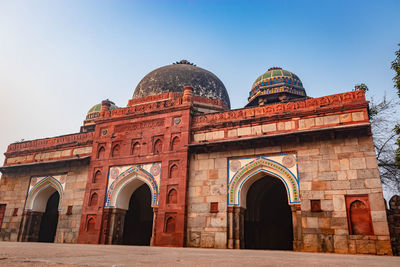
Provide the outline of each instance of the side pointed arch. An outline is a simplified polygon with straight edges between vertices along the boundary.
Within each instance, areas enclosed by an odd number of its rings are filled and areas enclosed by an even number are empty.
[[[154,177],[150,173],[143,169],[138,166],[133,166],[128,169],[115,178],[114,180],[108,188],[107,191],[105,206],[107,208],[119,208],[127,210],[129,206],[129,201],[132,194],[137,188],[146,183],[150,189],[152,196],[152,200],[151,207],[158,207],[159,197],[159,188],[157,182]]]
[[[25,206],[25,210],[29,211],[33,211],[44,212],[46,208],[46,206],[48,199],[54,192],[58,192],[59,196],[59,200],[58,209],[61,210],[61,205],[63,197],[64,190],[62,185],[59,180],[52,176],[47,176],[42,179],[30,188],[27,197]]]
[[[246,207],[246,197],[247,191],[254,182],[266,175],[276,178],[282,181],[287,191],[288,201],[290,205],[300,203],[300,191],[298,179],[290,170],[281,164],[271,159],[264,157],[257,157],[256,159],[248,163],[244,166],[240,168],[230,180],[228,186],[228,206],[237,206]]]

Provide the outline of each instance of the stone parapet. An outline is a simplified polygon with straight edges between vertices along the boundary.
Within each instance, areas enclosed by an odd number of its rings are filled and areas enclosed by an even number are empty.
[[[328,113],[328,109],[333,109],[339,107],[344,107],[353,108],[358,106],[360,108],[366,108],[368,105],[363,91],[354,91],[345,93],[316,98],[310,98],[305,100],[274,104],[258,107],[238,109],[220,113],[195,116],[193,119],[193,128],[196,129],[202,126],[210,126],[210,124],[224,123],[259,118],[266,118],[266,119],[275,114],[279,114],[280,118],[289,117],[293,117],[298,115],[310,113],[314,114],[323,113]]]
[[[92,149],[93,132],[89,133],[81,133],[49,138],[35,140],[11,144],[5,154],[6,158],[4,162],[4,167],[18,165],[30,164],[30,165],[38,163],[64,160],[77,159],[91,155]]]
[[[38,139],[30,141],[26,141],[14,143],[9,145],[7,150],[5,154],[7,156],[11,155],[14,153],[20,153],[43,149],[59,149],[64,146],[73,145],[77,145],[89,141],[93,139],[93,133],[91,132],[89,133],[79,133],[61,136],[48,138]]]
[[[263,107],[259,107],[243,109],[220,113],[197,116],[193,117],[192,134],[192,144],[240,139],[259,136],[268,136],[282,134],[298,133],[348,127],[355,127],[358,125],[370,128],[367,108],[368,104],[362,91],[356,91],[342,94],[319,98],[293,102],[276,104]]]

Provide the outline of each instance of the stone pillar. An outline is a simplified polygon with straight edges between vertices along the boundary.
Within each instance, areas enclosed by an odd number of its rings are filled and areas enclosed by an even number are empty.
[[[234,243],[234,247],[235,249],[239,249],[244,247],[244,209],[240,207],[234,207],[233,216],[233,229]]]
[[[234,238],[233,215],[233,211],[234,207],[228,207],[228,214],[227,218],[228,222],[227,221],[228,227],[228,241],[227,248],[232,249],[234,248]]]
[[[102,228],[100,234],[100,244],[111,244],[112,236],[112,232],[110,235],[110,223],[112,211],[113,210],[109,208],[105,208],[103,213],[102,220]]]
[[[239,231],[240,248],[243,249],[245,248],[244,235],[245,234],[244,231],[245,228],[244,223],[244,218],[245,210],[244,208],[240,208],[239,215],[239,220],[240,226],[239,224],[240,233]]]
[[[244,248],[244,213],[245,209],[241,207],[228,207],[228,214],[227,219],[228,229],[227,248],[234,249],[239,249]]]
[[[193,89],[191,85],[186,85],[185,87],[184,85],[183,101],[183,103],[191,103],[192,101],[193,93]]]
[[[155,224],[157,217],[158,208],[156,207],[154,207],[153,210],[153,219],[152,230],[152,234],[150,242],[150,246],[154,246],[154,242],[156,233],[155,228]]]
[[[302,231],[301,212],[301,205],[299,204],[293,204],[295,205],[291,205],[292,216],[293,230],[293,250],[296,251],[300,251],[302,246]]]

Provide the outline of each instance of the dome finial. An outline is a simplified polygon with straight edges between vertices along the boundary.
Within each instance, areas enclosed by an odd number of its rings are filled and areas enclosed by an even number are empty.
[[[180,61],[178,61],[172,64],[183,64],[196,66],[196,65],[188,61],[188,60],[183,59]]]
[[[280,67],[272,67],[267,70],[267,71],[276,70],[283,69]]]

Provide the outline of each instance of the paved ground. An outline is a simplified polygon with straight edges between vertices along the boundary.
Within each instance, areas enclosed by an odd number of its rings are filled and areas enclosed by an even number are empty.
[[[236,250],[208,249],[178,248],[145,247],[129,246],[112,246],[96,245],[32,243],[0,242],[0,266],[110,266],[114,267],[121,266],[216,266],[298,266],[369,266],[400,266],[400,257],[327,254],[278,251]]]

